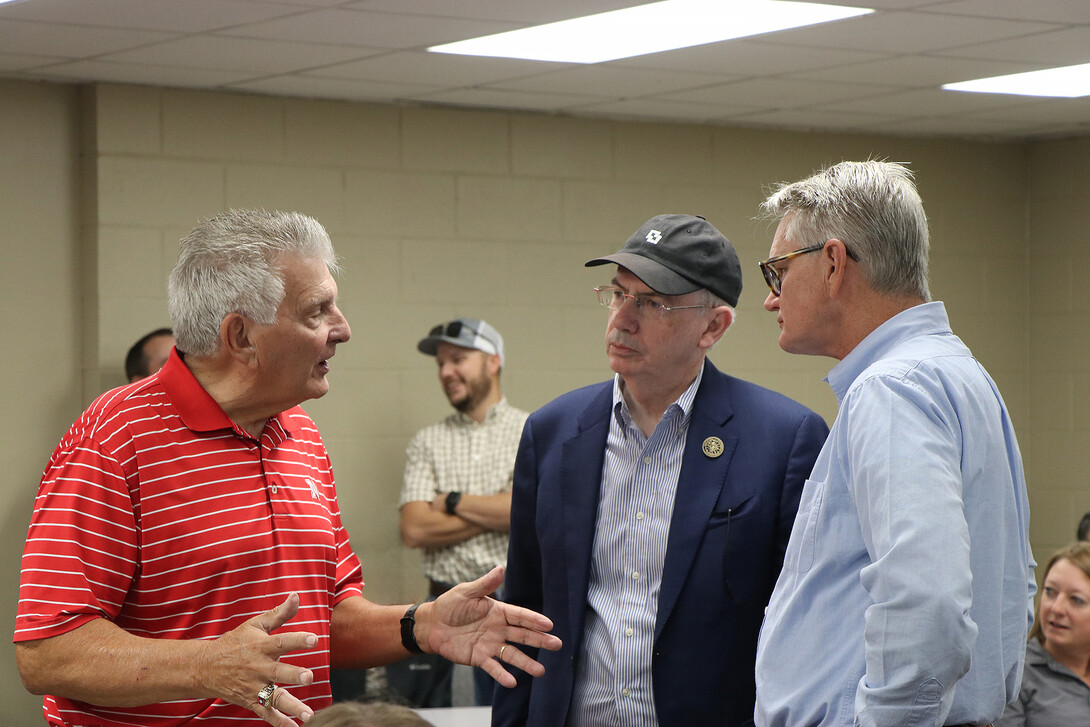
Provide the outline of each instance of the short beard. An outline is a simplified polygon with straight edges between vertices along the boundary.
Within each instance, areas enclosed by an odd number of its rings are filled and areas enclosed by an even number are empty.
[[[481,378],[466,382],[467,389],[467,393],[463,399],[457,402],[452,401],[450,402],[455,409],[463,413],[467,413],[474,408],[487,397],[491,389],[491,381],[486,376]]]

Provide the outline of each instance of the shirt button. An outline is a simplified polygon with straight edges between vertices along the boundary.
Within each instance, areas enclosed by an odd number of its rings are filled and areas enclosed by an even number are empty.
[[[636,520],[640,520],[644,519],[645,515],[643,512],[638,512],[636,515]]]
[[[634,580],[638,580],[640,576],[639,572],[637,571],[636,571],[632,573],[632,579]]]
[[[625,631],[625,635],[627,636],[631,636],[634,634],[634,630],[631,628],[626,628]]]
[[[645,464],[651,464],[652,462],[652,457],[648,456],[646,456],[643,460]]]
[[[630,696],[630,690],[627,688],[623,688],[621,694],[626,697]]]

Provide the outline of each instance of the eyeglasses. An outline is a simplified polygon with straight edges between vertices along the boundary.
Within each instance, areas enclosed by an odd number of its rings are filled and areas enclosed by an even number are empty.
[[[706,308],[713,307],[705,305],[668,306],[653,296],[646,294],[630,294],[615,286],[601,286],[594,288],[600,304],[613,310],[621,308],[626,299],[632,299],[634,308],[638,313],[662,317],[666,312],[680,310]]]
[[[439,324],[429,331],[428,337],[436,337],[459,338],[463,327],[476,336],[478,332],[469,326],[464,324],[460,321],[453,321],[445,325]]]
[[[785,254],[773,257],[758,263],[765,281],[773,295],[780,296],[782,283],[781,272],[774,267],[774,265],[794,257],[824,249],[826,243],[799,249]],[[858,262],[858,258],[845,246],[845,250],[849,258]]]

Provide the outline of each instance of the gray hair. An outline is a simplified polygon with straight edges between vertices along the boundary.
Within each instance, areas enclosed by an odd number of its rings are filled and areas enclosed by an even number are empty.
[[[905,295],[930,300],[928,281],[929,236],[926,216],[910,170],[903,164],[880,161],[841,162],[801,181],[779,185],[761,206],[769,216],[781,219],[791,214],[784,230],[786,236],[802,247],[821,245],[831,238],[840,239],[858,260],[865,277],[875,292],[891,295]]]
[[[220,324],[227,315],[237,312],[261,324],[272,324],[285,293],[282,265],[284,257],[322,260],[333,273],[339,271],[329,234],[317,220],[295,212],[268,212],[261,210],[229,210],[199,224],[181,240],[179,257],[168,279],[168,305],[178,350],[194,356],[211,356],[219,349]]]

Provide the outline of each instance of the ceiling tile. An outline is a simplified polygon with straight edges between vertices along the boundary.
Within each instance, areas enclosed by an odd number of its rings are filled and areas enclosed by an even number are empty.
[[[314,75],[332,78],[348,78],[380,80],[450,86],[474,85],[537,73],[547,69],[562,68],[569,64],[545,63],[531,61],[430,53],[423,51],[404,51],[400,52],[387,52],[371,58],[336,65],[314,71]]]
[[[787,76],[793,79],[809,79],[833,82],[886,84],[910,87],[937,87],[947,83],[1039,69],[1043,65],[1011,62],[916,55],[904,55],[886,59],[816,70],[806,70]]]
[[[588,96],[542,93],[525,93],[483,88],[468,88],[419,94],[408,97],[413,100],[454,105],[518,110],[559,111],[587,103]]]
[[[956,0],[926,7],[929,12],[960,14],[972,16],[1036,21],[1056,23],[1090,23],[1090,3],[1080,0],[985,0]]]
[[[133,48],[142,45],[178,37],[178,34],[150,31],[137,31],[63,24],[55,24],[9,20],[0,20],[0,45],[7,53],[23,53],[42,54],[74,59]]]
[[[1083,26],[987,43],[983,43],[944,51],[942,55],[969,58],[1002,60],[1019,59],[1025,61],[1049,65],[1077,64],[1090,62],[1090,26]]]
[[[436,85],[392,83],[343,79],[320,78],[311,76],[282,75],[273,77],[227,84],[230,88],[264,93],[313,98],[321,98],[347,100],[385,101],[408,98],[413,95],[437,90],[442,87]]]
[[[297,16],[250,24],[226,31],[224,35],[230,35],[310,42],[319,42],[369,46],[383,48],[417,48],[510,30],[519,27],[515,24],[444,17],[430,17],[396,13],[374,12],[334,8],[317,10]]]
[[[282,4],[251,2],[244,0],[32,0],[28,2],[0,5],[0,18],[9,18],[103,27],[166,30],[182,33],[202,32],[224,27],[263,20],[299,12],[305,8]]]
[[[577,89],[582,93],[604,96],[610,98],[637,97],[722,83],[734,79],[725,74],[684,73],[675,71],[628,68],[606,64],[588,65],[492,83],[491,87],[527,91],[534,91],[560,93]]]
[[[738,106],[693,103],[651,98],[630,99],[572,107],[568,110],[580,114],[626,118],[638,118],[665,121],[689,121],[707,123],[754,111],[756,109]]]
[[[422,15],[445,16],[455,15],[462,18],[508,21],[526,25],[552,22],[644,4],[648,0],[579,0],[517,1],[497,2],[493,0],[458,0],[456,10],[452,11],[451,0],[359,0],[347,6],[353,8]]]
[[[620,60],[613,63],[625,67],[652,68],[762,76],[778,75],[804,68],[821,68],[890,57],[889,53],[787,45],[748,40],[739,40],[712,44]]]
[[[69,80],[81,82],[94,81],[169,86],[188,88],[214,87],[242,80],[251,74],[200,69],[187,69],[131,64],[111,63],[89,60],[58,64],[40,70],[40,76],[53,80]]]
[[[985,110],[1036,103],[1037,99],[1009,95],[968,93],[933,89],[923,89],[910,91],[893,93],[841,102],[837,104],[837,108],[848,111],[855,111],[867,113],[893,113],[909,118],[917,118],[923,116],[943,116],[976,112]]]
[[[892,53],[924,53],[1019,36],[1054,29],[1055,25],[1018,21],[964,17],[917,12],[891,12],[873,14],[830,23],[760,36],[768,42]]]
[[[302,43],[244,38],[229,38],[221,36],[196,35],[143,47],[138,49],[110,54],[101,60],[167,66],[244,71],[262,75],[279,74],[303,68],[321,67],[358,58],[366,52],[363,48],[324,44]]]
[[[0,71],[15,71],[29,69],[48,64],[53,64],[64,61],[67,59],[57,57],[10,53],[0,53]]]
[[[660,98],[693,102],[740,104],[760,108],[796,108],[812,104],[851,99],[881,94],[890,91],[892,87],[863,84],[842,84],[769,78],[748,80],[691,90],[659,94]]]

